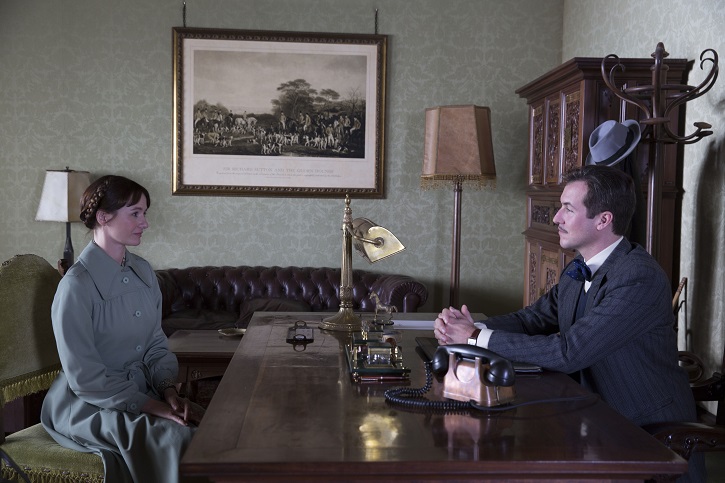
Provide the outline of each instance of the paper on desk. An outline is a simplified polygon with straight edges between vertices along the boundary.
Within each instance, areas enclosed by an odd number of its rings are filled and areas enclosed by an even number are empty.
[[[395,327],[405,329],[430,330],[432,331],[434,326],[434,320],[401,320],[393,318],[392,320]]]

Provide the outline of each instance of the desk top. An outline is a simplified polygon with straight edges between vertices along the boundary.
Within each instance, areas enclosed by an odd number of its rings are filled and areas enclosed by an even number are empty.
[[[588,478],[640,481],[655,474],[680,474],[687,469],[686,462],[598,399],[524,405],[503,412],[452,414],[408,410],[385,402],[384,391],[402,384],[356,384],[349,377],[344,349],[349,333],[317,330],[317,325],[327,313],[256,313],[241,342],[197,432],[181,462],[182,475],[206,475],[213,481],[294,480],[337,481],[388,480],[392,478],[470,481],[521,478]],[[545,372],[539,375],[516,375],[516,403],[587,395],[587,391],[563,374]],[[410,388],[424,387],[425,380],[424,365],[415,352],[414,336],[430,335],[430,330],[405,329],[402,342],[404,364],[411,368]],[[285,342],[287,331],[298,320],[305,320],[314,329],[314,341],[301,349]],[[436,380],[426,398],[441,399],[441,386]],[[416,314],[419,320],[436,317],[432,314]]]

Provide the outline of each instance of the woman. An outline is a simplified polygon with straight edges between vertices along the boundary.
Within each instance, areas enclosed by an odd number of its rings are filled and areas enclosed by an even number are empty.
[[[62,368],[44,400],[41,417],[43,426],[59,444],[72,449],[100,454],[104,462],[106,482],[178,482],[179,460],[192,437],[202,411],[199,407],[179,397],[174,383],[178,370],[178,363],[161,328],[162,297],[154,271],[147,261],[127,251],[126,247],[139,245],[144,231],[148,226],[145,215],[150,204],[149,192],[134,181],[118,176],[104,176],[89,186],[82,197],[80,218],[93,234],[93,239],[61,280],[52,307],[52,322]]]

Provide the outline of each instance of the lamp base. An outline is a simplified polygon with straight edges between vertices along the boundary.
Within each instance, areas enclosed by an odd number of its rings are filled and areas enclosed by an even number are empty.
[[[347,332],[360,331],[362,328],[362,322],[359,316],[356,315],[351,308],[345,308],[341,307],[338,313],[335,315],[324,319],[318,327],[323,330],[340,331],[349,331]]]

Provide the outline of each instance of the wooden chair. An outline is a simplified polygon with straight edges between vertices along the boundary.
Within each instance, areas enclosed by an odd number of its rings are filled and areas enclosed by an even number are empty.
[[[104,478],[104,467],[99,455],[67,449],[56,443],[39,423],[5,436],[1,410],[5,403],[49,388],[60,368],[60,364],[52,329],[50,309],[60,277],[58,271],[42,258],[34,255],[18,255],[0,265],[0,333],[2,337],[2,349],[0,353],[0,448],[13,459],[32,481],[53,482],[102,482]],[[22,481],[19,475],[10,467],[2,463],[1,476],[11,481]]]
[[[680,363],[686,370],[690,379],[690,383],[696,402],[705,401],[717,401],[716,416],[714,422],[667,422],[648,425],[643,428],[653,436],[684,458],[689,459],[694,452],[725,451],[725,378],[722,372],[715,372],[708,378],[704,379],[705,371],[703,362],[695,353],[688,351],[679,351]],[[686,303],[686,296],[687,278],[683,278],[673,298],[673,311],[676,318],[681,307]],[[721,371],[725,371],[725,350],[721,365]],[[685,300],[681,300],[684,293]]]

